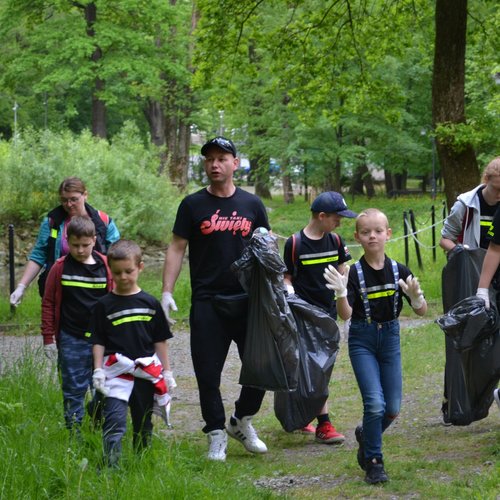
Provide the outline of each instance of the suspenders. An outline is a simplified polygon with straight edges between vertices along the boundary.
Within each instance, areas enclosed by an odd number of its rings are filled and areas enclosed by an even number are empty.
[[[369,298],[387,297],[394,294],[394,311],[393,309],[394,319],[397,319],[397,308],[399,296],[399,287],[398,283],[399,279],[399,272],[396,260],[391,259],[392,268],[395,282],[395,288],[393,292],[392,289],[379,290],[368,293],[361,264],[358,260],[355,264],[355,267],[357,272],[365,313],[367,322],[371,324],[371,314],[369,302]]]

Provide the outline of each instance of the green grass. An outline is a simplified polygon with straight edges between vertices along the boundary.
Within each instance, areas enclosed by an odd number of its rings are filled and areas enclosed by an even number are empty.
[[[0,377],[0,498],[32,499],[37,498],[154,498],[235,499],[274,498],[282,495],[291,498],[410,498],[497,498],[500,467],[500,418],[495,406],[489,418],[466,427],[442,428],[438,418],[443,366],[443,335],[433,323],[421,327],[403,329],[402,338],[404,377],[404,399],[401,415],[384,437],[384,451],[390,482],[381,487],[368,486],[362,481],[363,476],[357,465],[353,431],[361,416],[361,402],[347,354],[346,343],[342,344],[331,382],[330,408],[335,426],[347,435],[347,443],[342,447],[315,445],[311,437],[283,432],[272,412],[272,394],[267,395],[263,409],[256,418],[257,426],[270,451],[264,456],[251,456],[238,444],[230,442],[227,463],[212,463],[205,459],[206,441],[201,432],[183,433],[159,432],[155,434],[152,448],[141,456],[136,456],[131,449],[131,435],[126,435],[123,460],[119,471],[99,471],[101,452],[100,433],[92,431],[87,421],[84,426],[82,443],[71,441],[62,423],[62,405],[59,385],[42,356],[26,356],[24,362]],[[281,486],[280,490],[258,487],[258,481]],[[175,402],[176,412],[189,407],[189,403],[181,400]]]
[[[500,417],[495,406],[488,418],[465,427],[444,428],[440,425],[439,412],[443,380],[444,352],[444,335],[434,323],[418,327],[402,329],[404,396],[401,415],[384,437],[384,450],[390,482],[382,487],[370,487],[362,481],[363,476],[356,463],[356,447],[352,433],[361,417],[361,400],[347,354],[346,343],[342,344],[332,377],[329,404],[334,423],[348,438],[341,448],[314,444],[310,437],[285,433],[272,413],[272,394],[267,394],[262,410],[256,419],[256,426],[271,452],[263,456],[251,456],[233,441],[226,464],[211,463],[206,460],[206,439],[201,432],[156,434],[152,449],[139,458],[130,449],[131,436],[126,437],[123,463],[118,471],[97,473],[101,454],[100,435],[85,424],[82,444],[71,442],[63,425],[61,395],[59,385],[43,360],[27,356],[24,362],[0,376],[0,498],[30,499],[35,498],[200,498],[256,499],[277,497],[326,499],[335,498],[467,498],[498,499],[498,479],[500,472]],[[386,245],[388,255],[404,263],[404,243],[396,239],[403,234],[402,212],[411,208],[415,211],[419,229],[429,226],[431,200],[425,196],[388,200],[384,198],[346,200],[355,212],[373,205],[386,211],[394,233],[393,243]],[[410,246],[410,267],[419,278],[431,307],[427,317],[432,320],[441,312],[441,272],[446,258],[438,248],[435,263],[430,249],[422,249],[423,269],[417,267],[414,246]],[[10,319],[7,293],[0,300],[1,320],[15,326],[8,331],[20,335],[39,334],[39,298],[33,285],[22,304]],[[309,215],[308,205],[301,201],[285,207],[278,196],[270,202],[266,201],[274,234],[286,237],[306,225]],[[189,310],[189,286],[186,265],[174,293],[180,311],[175,316],[181,320],[187,319]],[[148,265],[141,278],[141,287],[159,297],[161,285],[161,267],[161,263]],[[344,220],[339,230],[357,259],[352,221]],[[178,400],[175,411],[192,412],[192,402]],[[281,487],[263,489],[254,484],[261,479]],[[425,245],[430,246],[430,230],[418,235]],[[186,325],[181,321],[175,328],[178,332]],[[412,312],[405,306],[403,316]]]

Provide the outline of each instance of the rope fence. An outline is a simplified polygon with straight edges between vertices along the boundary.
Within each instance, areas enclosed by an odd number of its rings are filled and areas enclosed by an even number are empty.
[[[409,264],[409,246],[411,239],[415,245],[415,251],[419,268],[422,269],[422,260],[420,251],[420,247],[428,250],[432,250],[433,261],[436,262],[436,250],[439,246],[436,236],[436,227],[443,224],[447,216],[445,203],[443,200],[442,213],[442,217],[436,222],[436,209],[434,205],[431,206],[431,211],[430,215],[423,223],[416,220],[415,215],[412,209],[403,212],[403,226],[404,234],[395,238],[391,238],[387,243],[389,245],[399,242],[403,240],[405,245],[405,265]],[[418,235],[432,230],[431,237],[432,241],[431,245],[423,243],[419,238]],[[361,248],[360,243],[349,243],[349,248]],[[284,236],[273,233],[278,239],[286,241],[289,236]],[[430,221],[431,224],[417,230],[416,225],[429,224]]]

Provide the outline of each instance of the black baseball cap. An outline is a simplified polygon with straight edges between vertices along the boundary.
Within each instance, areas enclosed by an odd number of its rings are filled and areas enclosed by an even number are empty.
[[[236,147],[232,141],[221,136],[217,136],[204,144],[201,149],[201,153],[204,157],[208,151],[210,147],[215,146],[231,154],[236,158],[237,154]]]
[[[343,197],[339,192],[332,191],[322,193],[316,197],[311,206],[311,211],[317,213],[321,212],[328,213],[336,213],[341,216],[349,218],[355,218],[358,214],[348,209],[345,201]]]

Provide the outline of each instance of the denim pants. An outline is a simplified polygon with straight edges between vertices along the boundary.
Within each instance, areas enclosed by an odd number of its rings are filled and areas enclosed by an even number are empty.
[[[363,432],[365,459],[382,458],[382,434],[396,418],[400,410],[402,395],[402,377],[400,343],[400,329],[398,320],[381,323],[354,320],[350,326],[348,343],[350,359],[362,397],[364,410],[363,419]]]
[[[74,425],[81,425],[84,414],[84,402],[86,393],[92,383],[92,346],[87,340],[78,338],[61,330],[58,339],[58,361],[61,375],[63,398],[65,424],[68,429],[72,429]]]
[[[104,400],[103,446],[105,459],[108,466],[116,466],[120,458],[122,450],[122,440],[127,428],[127,419],[128,407],[130,407],[133,430],[133,445],[135,450],[139,452],[150,445],[153,427],[152,420],[152,412],[154,400],[154,386],[150,381],[142,379],[134,378],[134,386],[129,401],[125,401],[111,397],[106,397]]]
[[[226,420],[224,407],[220,390],[221,377],[225,361],[232,341],[236,342],[240,358],[242,357],[246,333],[247,316],[233,319],[223,317],[216,312],[210,300],[201,301],[193,301],[190,314],[191,342],[191,354],[199,391],[201,411],[206,424],[202,431],[206,433],[216,429],[224,429]],[[243,386],[235,406],[235,415],[239,418],[256,414],[259,410],[265,394],[264,390]]]

